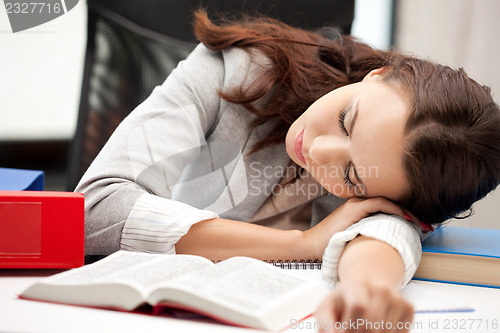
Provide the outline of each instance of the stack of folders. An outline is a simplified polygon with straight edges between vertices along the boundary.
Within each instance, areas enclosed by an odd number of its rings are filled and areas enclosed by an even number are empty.
[[[82,193],[43,191],[44,183],[44,175],[42,171],[0,168],[0,268],[71,268],[83,265],[84,257],[84,198]]]
[[[415,279],[452,283],[500,288],[500,229],[484,229],[443,226],[431,234],[422,244],[422,259],[415,275]]]

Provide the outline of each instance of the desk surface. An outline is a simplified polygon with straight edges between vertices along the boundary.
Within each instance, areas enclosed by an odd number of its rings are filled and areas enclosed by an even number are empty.
[[[194,332],[263,332],[261,331],[234,327],[225,325],[209,320],[192,320],[172,318],[165,315],[159,316],[65,305],[17,299],[17,295],[26,287],[41,277],[59,272],[54,270],[0,270],[0,332],[121,332]],[[486,288],[419,281],[417,283],[422,284],[458,299],[464,300],[477,310],[473,312],[457,313],[419,313],[415,315],[412,332],[430,332],[434,333],[443,332],[454,333],[461,332],[496,333],[500,332],[500,289]],[[295,332],[299,331],[316,332],[319,324],[311,318],[307,320],[289,328],[286,332]]]

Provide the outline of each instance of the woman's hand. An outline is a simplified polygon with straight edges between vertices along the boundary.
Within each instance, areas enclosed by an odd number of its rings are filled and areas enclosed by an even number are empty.
[[[334,290],[327,296],[318,309],[315,315],[319,327],[321,332],[409,332],[413,318],[413,306],[403,298],[398,291],[381,283],[365,277],[358,280],[354,279],[339,282]]]
[[[325,219],[309,230],[304,231],[304,236],[307,248],[312,251],[311,258],[316,258],[321,259],[324,251],[332,235],[346,229],[350,226],[373,213],[381,212],[400,216],[406,219],[405,213],[401,207],[394,203],[382,197],[375,197],[366,199],[358,198],[351,198],[329,215]]]
[[[405,217],[407,220],[419,226],[422,231],[422,232],[427,233],[433,231],[434,231],[434,227],[430,224],[420,220],[414,215],[411,213],[407,213],[407,214]]]

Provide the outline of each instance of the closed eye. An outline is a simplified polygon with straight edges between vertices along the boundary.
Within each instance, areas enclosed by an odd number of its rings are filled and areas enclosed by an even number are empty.
[[[350,170],[352,165],[352,162],[349,162],[346,167],[344,173],[344,175],[343,180],[345,185],[349,187],[355,187],[356,185],[351,180],[349,174],[350,174]]]
[[[345,117],[348,110],[348,108],[343,108],[339,114],[339,124],[341,129],[347,136],[349,135],[345,126]]]

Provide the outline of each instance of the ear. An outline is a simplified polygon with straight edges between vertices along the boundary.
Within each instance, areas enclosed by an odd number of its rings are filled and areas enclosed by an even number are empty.
[[[385,75],[388,70],[388,67],[380,67],[382,68],[378,68],[371,71],[364,77],[362,81],[364,82],[375,81],[380,80]]]

